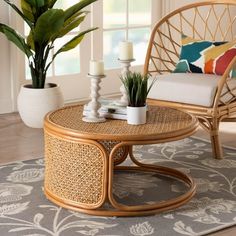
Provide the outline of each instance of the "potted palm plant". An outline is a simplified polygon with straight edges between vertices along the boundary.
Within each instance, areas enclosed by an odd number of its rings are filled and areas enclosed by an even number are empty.
[[[121,80],[126,90],[128,100],[127,113],[127,122],[128,124],[137,125],[146,123],[146,102],[147,96],[154,83],[157,80],[153,79],[152,81],[148,86],[148,82],[149,76],[147,75],[142,75],[141,73],[137,73],[133,72],[135,73],[128,73],[125,75],[120,77]]]
[[[21,6],[19,8],[9,0],[4,0],[24,21],[28,25],[30,30],[28,35],[26,38],[18,33],[11,27],[5,24],[0,23],[0,32],[4,34],[8,40],[15,44],[26,56],[31,74],[32,84],[22,86],[18,98],[18,109],[22,119],[27,126],[38,128],[43,127],[43,119],[46,113],[63,105],[63,97],[59,87],[55,84],[50,83],[46,85],[45,81],[47,76],[47,72],[51,64],[58,54],[68,51],[76,47],[82,40],[86,34],[98,28],[91,28],[84,31],[80,32],[74,37],[66,43],[50,58],[51,51],[53,50],[55,41],[58,39],[63,37],[81,24],[89,12],[84,10],[84,8],[97,0],[82,0],[65,10],[53,8],[57,0],[21,0]]]

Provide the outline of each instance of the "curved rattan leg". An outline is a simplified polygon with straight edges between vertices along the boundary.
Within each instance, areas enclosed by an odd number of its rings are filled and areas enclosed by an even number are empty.
[[[80,165],[76,165],[76,171],[74,172],[69,169],[67,164],[63,170],[63,176],[68,175],[62,180],[67,181],[65,186],[63,185],[62,191],[70,184],[73,188],[68,191],[69,196],[65,196],[55,190],[54,187],[58,185],[58,175],[53,186],[52,182],[55,176],[59,174],[62,164],[58,164],[58,169],[50,161],[55,159],[60,160],[60,159],[54,157],[61,156],[60,147],[66,150],[75,150],[75,148],[67,148],[68,143],[66,137],[62,140],[48,134],[46,139],[47,147],[47,168],[45,182],[45,193],[48,199],[57,204],[63,207],[93,215],[112,216],[131,216],[148,215],[167,210],[173,209],[182,205],[192,198],[196,191],[196,187],[192,179],[187,175],[179,171],[170,168],[153,165],[145,165],[137,162],[132,153],[132,145],[137,143],[129,142],[117,142],[111,150],[110,155],[108,154],[108,150],[99,143],[95,141],[87,140],[79,140],[68,145],[72,145],[76,146],[78,152],[74,155],[75,159],[70,160],[73,155],[68,154],[71,158],[67,158],[63,155],[62,161],[72,161],[69,166],[74,166],[74,162],[79,158],[79,151],[86,149],[85,153],[81,152]],[[151,204],[147,204],[131,206],[116,202],[113,196],[113,178],[114,170],[133,172],[155,172],[164,175],[174,177],[182,181],[189,186],[188,191],[175,198],[162,201]],[[85,161],[83,168],[87,168],[88,172],[92,168],[94,163],[95,167],[99,169],[104,178],[95,179],[88,185],[83,184],[82,188],[79,184],[90,179],[90,176],[97,176],[97,170],[95,170],[96,174],[86,175],[82,179],[78,179],[78,174],[76,174],[75,183],[71,183],[73,179],[70,172],[77,173],[79,166]],[[128,151],[131,158],[138,166],[116,166],[116,161],[115,157],[119,151],[124,149],[126,151],[121,155],[122,159]],[[93,189],[97,190],[97,181],[101,181],[102,187],[99,192],[91,195],[92,200],[99,194],[102,196],[94,203],[88,202],[87,195],[87,187],[96,185]],[[90,155],[88,159],[94,158],[94,156],[99,151],[99,155],[89,168],[85,158],[90,151],[95,152]],[[81,196],[82,201],[78,195],[77,186],[82,191],[84,186],[86,187]],[[110,202],[113,208],[108,207],[103,203]],[[78,199],[70,198],[73,191]],[[50,172],[48,168],[53,165],[53,170]],[[54,144],[58,142],[58,146]],[[49,176],[49,174],[53,174],[53,176]],[[103,168],[100,167],[103,163]]]
[[[109,170],[108,197],[111,204],[117,211],[113,213],[116,215],[122,214],[124,216],[129,216],[135,213],[136,211],[136,215],[143,215],[152,214],[156,212],[161,212],[167,210],[173,209],[182,205],[189,201],[194,195],[196,191],[196,186],[192,178],[188,175],[184,173],[174,169],[166,167],[155,165],[143,164],[137,161],[133,155],[132,150],[132,146],[130,142],[129,149],[129,154],[131,159],[137,166],[114,166],[114,159],[113,155],[115,154],[117,149],[122,146],[129,145],[125,142],[117,144],[110,154],[109,159]],[[143,204],[131,206],[116,201],[113,196],[113,169],[121,171],[128,171],[148,172],[152,172],[163,175],[175,178],[185,183],[189,187],[187,191],[181,195],[175,198],[166,200],[165,201],[157,202],[150,204]]]
[[[218,119],[212,119],[209,132],[210,130],[211,143],[212,147],[213,155],[216,159],[223,159],[223,152],[220,140],[219,133],[219,123],[220,123]]]
[[[108,167],[108,155],[106,149],[101,144],[96,141],[83,139],[84,140],[78,139],[76,140],[70,137],[62,137],[56,136],[45,129],[45,168],[44,191],[48,199],[61,206],[69,208],[72,207],[77,210],[86,209],[93,211],[102,206],[105,202],[107,198]]]
[[[185,182],[185,183],[189,185],[189,187],[194,186],[194,188],[196,187],[194,182],[190,176],[184,173],[169,167],[162,166],[150,164],[144,164],[140,162],[134,157],[132,149],[132,146],[130,146],[129,150],[129,154],[130,158],[133,162],[134,163],[138,166],[142,168],[145,168],[156,171],[157,172],[160,174],[168,175],[175,178],[180,179]]]
[[[117,150],[115,155],[114,156],[114,165],[118,165],[125,161],[128,155],[128,148],[127,146],[123,146],[118,149]],[[108,155],[109,155],[111,151],[114,147],[116,144],[121,143],[118,141],[105,140],[101,141],[98,141],[99,143],[103,145],[106,150]]]
[[[201,127],[210,134],[211,143],[212,147],[212,154],[214,158],[218,159],[222,159],[223,157],[223,152],[219,136],[219,125],[222,118],[207,118],[200,116],[202,117],[198,117]]]

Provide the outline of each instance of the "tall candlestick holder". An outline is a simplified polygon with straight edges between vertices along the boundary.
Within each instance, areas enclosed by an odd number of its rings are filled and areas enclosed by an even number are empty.
[[[101,106],[100,102],[98,101],[100,96],[99,91],[101,87],[100,86],[101,79],[105,77],[105,75],[92,75],[88,74],[88,78],[92,79],[91,80],[91,95],[90,93],[91,100],[88,104],[89,111],[87,116],[82,118],[83,121],[93,123],[104,122],[107,120],[103,117],[100,117],[99,113],[98,111]]]
[[[130,73],[130,69],[129,69],[131,65],[132,64],[130,63],[135,61],[135,59],[123,60],[119,59],[117,60],[121,63],[122,67],[122,71],[121,72],[122,76],[125,76]],[[124,106],[124,107],[128,105],[128,99],[126,90],[123,84],[122,84],[120,88],[120,91],[122,95],[120,100],[115,102],[117,103],[116,104],[120,106]]]

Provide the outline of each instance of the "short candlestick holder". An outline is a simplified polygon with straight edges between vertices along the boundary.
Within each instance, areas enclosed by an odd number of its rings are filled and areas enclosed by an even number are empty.
[[[98,101],[100,96],[99,91],[101,87],[100,86],[101,79],[105,77],[105,75],[92,75],[88,74],[88,76],[91,80],[91,95],[90,93],[91,100],[88,104],[89,112],[89,114],[85,117],[82,118],[83,121],[92,123],[105,122],[106,120],[105,118],[101,117],[100,116],[98,111],[101,106],[100,102]]]
[[[130,73],[130,70],[129,69],[131,65],[131,62],[135,61],[135,59],[125,60],[118,59],[118,60],[122,65],[122,70],[121,72],[122,76],[125,76]],[[122,95],[121,99],[118,101],[116,101],[116,104],[119,106],[124,106],[124,107],[128,105],[128,99],[126,90],[123,84],[122,84],[120,88],[120,91]]]

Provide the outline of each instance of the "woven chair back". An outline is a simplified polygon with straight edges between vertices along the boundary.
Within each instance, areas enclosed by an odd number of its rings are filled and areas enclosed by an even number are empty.
[[[230,0],[220,1],[214,0],[216,1],[210,1],[191,4],[178,9],[172,12],[165,17],[155,26],[151,35],[145,62],[144,71],[145,74],[153,75],[167,73],[173,71],[179,59],[181,44],[181,38],[182,34],[197,39],[213,41],[230,41],[236,38],[236,0]]]

